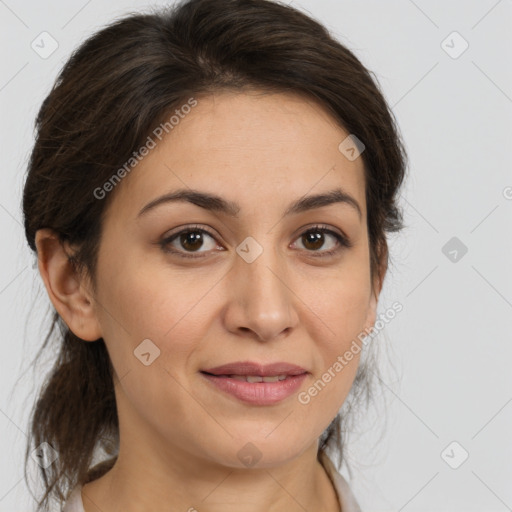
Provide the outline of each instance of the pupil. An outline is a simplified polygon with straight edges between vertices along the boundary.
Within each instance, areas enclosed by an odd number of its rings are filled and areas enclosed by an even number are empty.
[[[312,243],[314,249],[320,248],[323,244],[323,240],[322,242],[323,237],[323,233],[317,232],[311,232],[305,235],[308,239],[308,243]]]
[[[196,248],[196,249],[200,247],[202,243],[202,234],[197,232],[190,232],[182,235],[182,243],[183,247],[187,248],[187,246],[192,249]],[[194,247],[194,243],[198,242],[199,241],[200,243]]]
[[[191,249],[196,249],[201,247],[202,243],[202,234],[198,232],[190,232],[182,235],[181,240],[183,247]],[[316,231],[318,232],[310,232],[304,235],[307,241],[305,245],[311,244],[311,248],[316,249],[320,248],[323,244],[323,233]]]

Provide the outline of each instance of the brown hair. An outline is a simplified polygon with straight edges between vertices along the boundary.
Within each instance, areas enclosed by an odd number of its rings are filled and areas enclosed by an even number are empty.
[[[401,230],[403,221],[395,200],[405,174],[406,155],[392,114],[372,76],[352,52],[334,39],[322,25],[296,9],[267,0],[191,0],[146,14],[130,14],[89,37],[69,58],[41,107],[36,120],[36,140],[30,158],[23,198],[24,227],[28,244],[35,253],[35,231],[50,227],[62,241],[78,248],[70,261],[78,271],[86,270],[94,287],[97,256],[101,235],[102,219],[115,191],[99,201],[94,195],[146,140],[152,129],[192,96],[228,89],[239,90],[249,87],[263,91],[299,93],[320,103],[344,129],[363,141],[367,210],[372,277],[388,257],[386,233]],[[97,478],[113,467],[119,436],[112,367],[103,338],[91,344],[75,337],[54,309],[51,327],[35,360],[53,337],[58,347],[58,356],[41,389],[30,419],[30,432],[25,461],[25,476],[30,451],[45,441],[58,452],[59,458],[47,468],[40,468],[46,492],[38,503],[38,510],[47,510],[50,497],[63,501],[72,487]],[[338,415],[321,437],[320,450],[333,446],[343,456],[345,418]],[[359,397],[368,390],[368,372],[361,367],[352,386]],[[94,453],[103,448],[105,463],[90,469]]]

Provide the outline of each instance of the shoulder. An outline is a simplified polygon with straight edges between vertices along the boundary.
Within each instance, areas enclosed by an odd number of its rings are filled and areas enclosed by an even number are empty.
[[[332,482],[338,497],[341,507],[341,512],[362,512],[360,507],[349,485],[343,476],[339,473],[330,459],[325,452],[319,452],[319,459]]]

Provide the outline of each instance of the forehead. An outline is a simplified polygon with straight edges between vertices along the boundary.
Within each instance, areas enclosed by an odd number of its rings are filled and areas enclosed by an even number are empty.
[[[153,135],[153,148],[137,164],[117,187],[114,203],[116,210],[122,209],[126,215],[132,217],[149,201],[157,196],[178,188],[200,189],[223,196],[240,204],[242,212],[252,213],[264,206],[279,205],[311,193],[317,193],[341,186],[356,198],[365,214],[364,186],[364,165],[361,157],[351,161],[339,150],[339,146],[349,135],[318,103],[295,94],[253,92],[239,93],[225,92],[196,97],[197,104],[192,108],[180,111],[181,115],[174,117],[172,128],[160,140]]]

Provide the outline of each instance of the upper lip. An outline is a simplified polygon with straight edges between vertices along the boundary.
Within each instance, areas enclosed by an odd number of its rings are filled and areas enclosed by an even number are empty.
[[[270,364],[260,364],[255,362],[246,361],[242,362],[234,362],[201,371],[215,375],[229,375],[252,376],[260,376],[295,375],[307,373],[305,369],[297,365],[284,362],[278,362]]]

